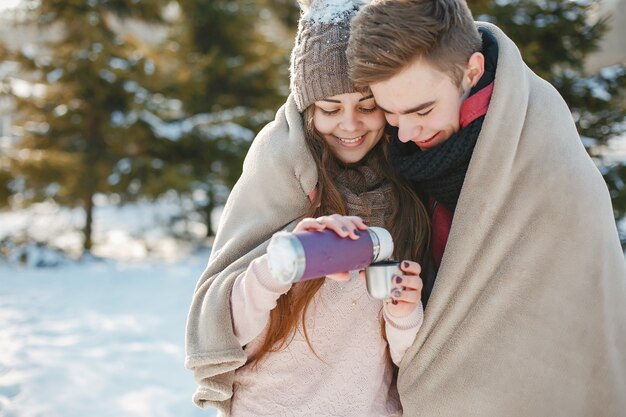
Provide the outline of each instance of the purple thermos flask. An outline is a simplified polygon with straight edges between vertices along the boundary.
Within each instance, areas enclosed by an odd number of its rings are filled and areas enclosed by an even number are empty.
[[[279,232],[274,234],[267,249],[269,269],[273,277],[281,283],[287,283],[321,277],[331,274],[365,268],[372,263],[388,259],[393,255],[393,241],[391,235],[386,229],[378,227],[369,227],[366,231],[362,231],[360,237],[355,240],[348,237],[342,238],[333,230],[294,232]]]

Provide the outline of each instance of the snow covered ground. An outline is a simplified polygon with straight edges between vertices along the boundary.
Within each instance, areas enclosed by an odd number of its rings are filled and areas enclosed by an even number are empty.
[[[215,410],[200,410],[190,402],[195,385],[191,372],[183,368],[185,319],[194,286],[208,259],[208,250],[183,256],[173,260],[147,253],[143,258],[134,251],[124,258],[119,248],[127,244],[133,247],[133,242],[118,240],[112,242],[118,251],[110,251],[102,243],[99,250],[120,255],[106,260],[69,261],[61,259],[55,268],[40,268],[9,263],[0,264],[0,417],[215,417]],[[101,217],[97,227],[120,235],[113,225],[127,228],[130,210],[125,207],[125,222],[121,217],[109,216],[116,222],[108,222]],[[10,217],[8,213],[0,213],[0,220]],[[0,223],[0,237],[7,228]],[[103,212],[111,213],[111,208],[103,208]],[[12,224],[19,220],[13,216]],[[47,259],[56,256],[47,254]]]

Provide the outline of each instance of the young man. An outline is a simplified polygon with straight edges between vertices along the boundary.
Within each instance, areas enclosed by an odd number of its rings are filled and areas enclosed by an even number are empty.
[[[431,291],[422,328],[400,367],[398,384],[405,415],[538,416],[626,416],[626,266],[616,231],[609,195],[604,181],[582,145],[569,109],[556,90],[526,67],[515,44],[494,24],[476,23],[463,0],[373,0],[353,21],[348,53],[352,78],[358,87],[370,89],[394,130],[394,144],[390,157],[398,172],[410,180],[430,204],[433,227],[431,246],[438,270],[435,283],[425,282],[424,294]]]

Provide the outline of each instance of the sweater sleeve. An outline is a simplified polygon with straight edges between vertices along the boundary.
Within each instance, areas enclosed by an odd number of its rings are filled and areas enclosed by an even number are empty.
[[[385,322],[385,329],[390,350],[392,360],[398,367],[405,353],[413,343],[423,321],[423,305],[420,303],[412,313],[405,317],[395,317],[389,314],[387,304],[383,309],[383,315]]]
[[[234,283],[231,295],[231,305],[233,325],[235,335],[242,347],[258,336],[263,330],[269,318],[270,311],[276,307],[278,298],[289,290],[292,284],[281,284],[272,277],[268,268],[267,255],[263,255],[253,261],[244,273],[238,276]]]

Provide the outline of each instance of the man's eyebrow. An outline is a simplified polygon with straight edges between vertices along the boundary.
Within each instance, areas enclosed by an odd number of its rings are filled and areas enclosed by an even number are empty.
[[[359,100],[359,102],[371,99],[372,97],[373,99],[373,94],[370,94],[370,95],[363,97]]]
[[[424,103],[410,109],[401,112],[399,113],[403,115],[418,112],[427,108],[433,105],[437,101],[430,101],[425,103]],[[384,112],[385,113],[389,114],[393,114],[391,111],[387,110],[378,104],[377,103],[378,108]]]

